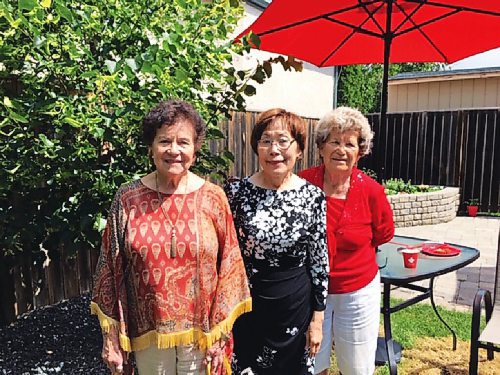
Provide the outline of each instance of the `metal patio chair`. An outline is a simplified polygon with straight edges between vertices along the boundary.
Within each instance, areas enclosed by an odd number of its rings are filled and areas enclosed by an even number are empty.
[[[500,352],[500,261],[500,232],[499,234],[495,283],[494,297],[492,304],[491,292],[483,289],[478,290],[474,299],[472,315],[471,338],[469,370],[469,375],[477,375],[478,371],[478,352],[480,348],[487,350],[487,359],[491,361],[494,357],[494,352]],[[486,320],[486,326],[481,333],[480,328],[481,308],[484,300]]]

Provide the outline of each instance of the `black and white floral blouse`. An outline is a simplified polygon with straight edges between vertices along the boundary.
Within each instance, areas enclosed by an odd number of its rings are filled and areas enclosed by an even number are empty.
[[[288,269],[305,265],[312,284],[312,310],[319,311],[324,310],[326,301],[328,282],[328,256],[326,242],[326,202],[324,194],[319,188],[305,181],[303,185],[293,189],[281,191],[262,188],[255,185],[246,178],[226,184],[225,189],[232,210],[242,252],[251,286],[252,276],[264,269]]]

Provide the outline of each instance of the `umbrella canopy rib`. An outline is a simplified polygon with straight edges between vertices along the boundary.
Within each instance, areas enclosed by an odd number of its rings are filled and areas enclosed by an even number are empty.
[[[405,25],[408,21],[412,23],[416,26],[412,18],[416,12],[417,12],[421,9],[422,5],[422,4],[417,7],[414,9],[408,14],[406,12],[401,6],[396,3],[396,5],[405,16],[405,18],[401,21],[399,25],[395,27],[393,33],[396,35],[399,29]]]
[[[430,24],[435,23],[439,21],[448,17],[450,17],[460,12],[459,10],[454,10],[449,13],[436,17],[433,18],[421,23],[422,24],[417,24],[412,20],[409,21],[415,26],[406,29],[400,32],[394,32],[396,37],[416,30],[421,31],[421,28]],[[403,25],[399,25],[400,28]]]
[[[358,26],[352,25],[333,19],[329,17],[324,18],[331,22],[337,23],[348,27],[352,29],[351,33],[338,44],[331,53],[329,53],[325,59],[323,59],[319,65],[319,67],[323,67],[326,62],[339,50],[358,32],[377,37],[377,38],[381,38],[384,34],[379,34],[362,29],[362,28],[370,18],[365,19],[362,24]]]
[[[404,34],[415,30],[419,32],[428,42],[436,51],[442,58],[444,62],[449,62],[447,57],[445,53],[441,50],[425,32],[422,28],[428,24],[436,22],[440,20],[458,13],[459,11],[457,10],[433,19],[422,23],[422,24],[417,25],[410,17],[409,21],[413,24],[413,27],[402,31],[402,32],[394,34],[394,38]]]
[[[264,31],[259,32],[258,34],[260,37],[271,34],[298,26],[313,22],[318,20],[324,18],[324,15],[321,15],[314,17],[304,20],[288,24],[275,28],[274,28]]]
[[[351,37],[355,35],[356,31],[357,30],[353,30],[344,40],[340,42],[332,52],[328,54],[328,56],[320,62],[319,67],[323,67],[326,62],[327,61],[340,49],[348,42]]]
[[[375,32],[368,30],[362,28],[370,18],[366,18],[366,19],[363,23],[359,25],[355,25],[332,18],[331,19],[328,15],[325,19],[331,22],[345,26],[351,29],[355,32],[357,32],[372,36],[379,38],[381,38],[386,34],[381,33],[379,34]]]
[[[361,3],[362,8],[363,8],[369,17],[376,26],[377,26],[383,36],[384,30],[384,29],[374,17],[373,15],[379,11],[383,6],[383,3],[380,4],[374,11],[370,11],[366,3]]]
[[[258,33],[259,36],[263,36],[274,33],[280,31],[293,28],[293,27],[302,25],[316,21],[323,18],[333,16],[337,14],[344,13],[351,10],[360,8],[357,6],[352,6],[350,7],[341,9],[336,11],[323,14],[296,22],[284,25],[264,31]]]
[[[493,11],[476,8],[460,6],[456,6],[449,4],[445,4],[438,2],[432,1],[428,1],[424,4],[427,5],[432,5],[438,7],[454,9],[456,10],[469,12],[477,14],[482,14],[494,16],[500,16],[500,12]],[[407,0],[405,1],[412,2],[421,2],[421,0]]]

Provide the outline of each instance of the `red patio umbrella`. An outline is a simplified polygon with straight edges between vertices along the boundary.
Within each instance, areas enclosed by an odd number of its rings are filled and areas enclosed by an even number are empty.
[[[273,0],[264,12],[239,37],[247,34],[251,31],[260,37],[259,49],[292,56],[321,67],[356,64],[384,63],[381,108],[381,123],[385,121],[387,106],[387,87],[389,63],[416,62],[440,62],[451,63],[472,55],[500,46],[500,0],[294,0]]]

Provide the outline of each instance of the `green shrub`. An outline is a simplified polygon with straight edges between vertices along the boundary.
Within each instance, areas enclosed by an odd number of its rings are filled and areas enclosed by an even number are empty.
[[[296,62],[276,59],[258,64],[251,71],[236,71],[232,66],[233,57],[251,49],[245,39],[241,45],[232,41],[232,34],[244,8],[236,0],[155,0],[146,2],[133,0],[0,0],[0,181],[0,251],[6,254],[18,252],[40,252],[41,247],[55,252],[63,244],[70,252],[82,247],[96,246],[113,195],[120,185],[150,170],[146,149],[142,144],[140,126],[145,113],[159,101],[173,97],[189,101],[199,110],[209,127],[207,141],[220,138],[222,134],[218,127],[220,120],[230,116],[230,111],[244,109],[244,95],[253,95],[256,90],[250,83],[261,83],[272,74],[272,61],[296,67]],[[232,158],[231,153],[211,154],[206,142],[194,166],[198,173],[215,177],[227,169]],[[253,35],[252,43],[259,43]]]
[[[425,185],[412,185],[410,179],[407,183],[402,179],[394,178],[383,182],[383,186],[385,187],[385,191],[387,195],[405,194],[409,194],[422,193],[442,190],[442,187]]]
[[[374,170],[367,168],[362,167],[361,170],[367,175],[375,180],[379,179],[378,178],[377,174]]]
[[[467,200],[464,203],[468,206],[479,206],[480,204],[480,203],[479,199],[475,198],[471,198]]]

